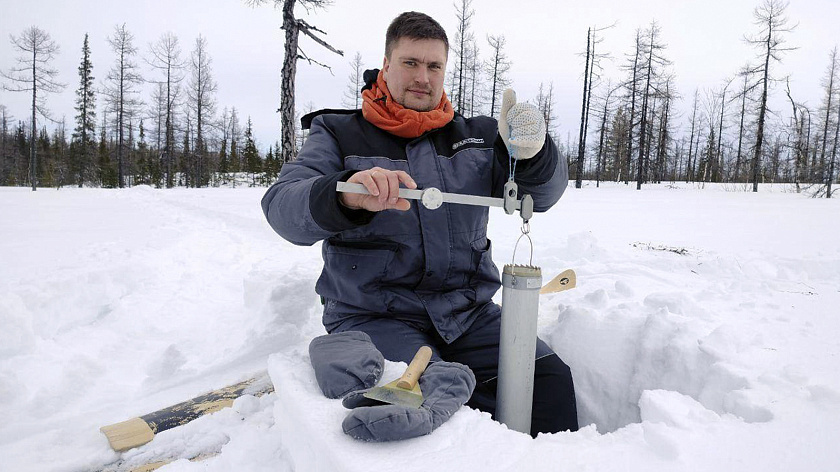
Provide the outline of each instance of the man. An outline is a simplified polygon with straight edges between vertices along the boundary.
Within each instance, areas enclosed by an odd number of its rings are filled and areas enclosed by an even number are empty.
[[[512,91],[506,92],[500,124],[488,117],[465,118],[455,113],[443,90],[449,42],[441,25],[423,13],[407,12],[397,17],[388,28],[382,71],[366,71],[362,110],[313,113],[310,134],[296,161],[285,164],[278,182],[265,194],[261,204],[270,224],[283,238],[301,246],[323,241],[324,268],[315,288],[325,301],[323,321],[328,332],[364,331],[387,359],[408,362],[422,344],[432,346],[435,359],[467,364],[479,382],[467,405],[494,414],[501,308],[490,300],[500,287],[499,271],[491,259],[491,242],[487,239],[488,207],[451,204],[431,211],[397,196],[401,185],[411,189],[435,187],[444,192],[501,197],[512,168],[508,146],[517,160],[514,176],[521,193],[533,196],[535,211],[547,211],[560,197],[568,183],[567,166],[546,134],[542,115],[530,104],[516,104]],[[536,357],[532,434],[578,429],[571,370],[539,339]],[[371,195],[335,192],[338,181],[363,184]]]

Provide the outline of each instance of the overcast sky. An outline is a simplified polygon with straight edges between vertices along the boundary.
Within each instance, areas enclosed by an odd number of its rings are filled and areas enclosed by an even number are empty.
[[[686,116],[695,88],[718,88],[756,55],[743,40],[745,34],[757,31],[751,14],[760,0],[648,1],[610,0],[583,0],[572,2],[549,0],[473,0],[475,13],[472,28],[483,56],[488,55],[487,34],[505,34],[507,55],[513,63],[510,76],[520,99],[533,99],[541,82],[554,85],[561,135],[576,134],[580,114],[583,62],[587,27],[618,24],[604,33],[600,51],[613,54],[614,64],[606,63],[607,75],[620,80],[621,74],[612,71],[631,51],[635,29],[657,21],[661,27],[666,57],[672,61],[678,89],[683,98],[677,109]],[[148,56],[149,45],[169,30],[179,37],[183,57],[187,59],[199,34],[206,36],[217,86],[218,112],[225,107],[237,107],[243,122],[251,115],[258,144],[264,149],[279,139],[279,79],[282,56],[281,12],[270,2],[259,8],[250,8],[241,0],[149,0],[128,2],[113,0],[35,0],[21,1],[0,0],[0,68],[7,72],[16,57],[8,38],[33,24],[48,32],[62,48],[54,63],[61,82],[68,84],[64,93],[49,96],[47,104],[57,118],[65,117],[69,129],[73,129],[73,103],[84,34],[89,32],[95,78],[99,84],[116,59],[106,41],[116,25],[124,23],[135,36],[142,57]],[[381,67],[385,32],[390,20],[403,11],[418,10],[437,18],[453,40],[457,25],[453,0],[403,1],[336,0],[328,9],[309,12],[298,6],[297,15],[328,33],[324,38],[346,54],[341,58],[302,36],[300,45],[312,58],[331,66],[334,75],[324,68],[299,62],[297,77],[297,107],[340,107],[350,71],[349,61],[358,50],[367,68]],[[774,67],[776,77],[790,76],[794,98],[816,108],[822,97],[820,82],[826,71],[830,49],[840,42],[840,0],[793,0],[786,13],[797,29],[787,36],[789,45],[799,48],[785,54],[783,63]],[[27,117],[29,99],[22,93],[0,91],[0,100],[18,120]],[[778,112],[788,111],[782,86],[775,91]],[[157,75],[140,59],[146,77],[151,80]]]

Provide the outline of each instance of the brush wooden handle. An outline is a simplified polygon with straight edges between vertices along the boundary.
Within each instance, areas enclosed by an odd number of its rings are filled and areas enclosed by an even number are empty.
[[[576,275],[573,269],[569,269],[559,274],[541,288],[540,294],[554,293],[576,288]]]
[[[422,346],[417,352],[398,382],[397,387],[410,390],[414,388],[423,372],[426,368],[432,356],[432,349],[428,346]]]

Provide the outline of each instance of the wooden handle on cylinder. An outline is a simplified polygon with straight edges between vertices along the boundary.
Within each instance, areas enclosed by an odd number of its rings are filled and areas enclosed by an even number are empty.
[[[417,383],[419,378],[426,368],[432,356],[432,349],[428,346],[422,346],[417,352],[398,382],[397,387],[410,390],[414,388]]]

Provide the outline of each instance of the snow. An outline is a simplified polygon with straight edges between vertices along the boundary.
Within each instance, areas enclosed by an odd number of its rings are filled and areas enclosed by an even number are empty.
[[[321,269],[320,247],[293,247],[272,233],[258,205],[265,188],[155,190],[144,186],[121,190],[0,188],[0,458],[0,471],[41,471],[121,470],[166,459],[165,471],[356,471],[400,467],[404,470],[745,471],[840,471],[840,250],[840,201],[810,199],[782,185],[764,185],[756,195],[734,186],[659,185],[636,191],[621,184],[587,185],[569,190],[554,209],[531,220],[535,264],[542,266],[545,281],[569,267],[577,270],[577,289],[541,297],[539,333],[571,367],[575,379],[581,431],[529,438],[492,421],[486,414],[464,407],[431,435],[399,443],[371,444],[354,441],[340,431],[345,408],[321,395],[308,363],[307,342],[323,332],[314,284]],[[98,427],[141,415],[241,380],[268,368],[277,392],[261,397],[244,396],[229,408],[157,435],[153,442],[120,455],[112,451]],[[511,261],[520,221],[493,209],[490,228],[496,263]],[[383,382],[397,376],[404,365],[388,362]],[[520,246],[516,262],[526,262],[527,250]]]

